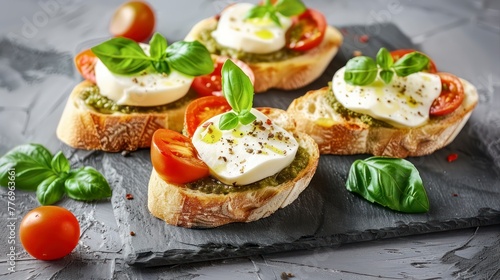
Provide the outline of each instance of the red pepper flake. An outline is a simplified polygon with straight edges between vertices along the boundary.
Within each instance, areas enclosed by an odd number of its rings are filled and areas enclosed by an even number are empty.
[[[131,236],[135,236],[136,235],[134,231],[131,231],[130,234]]]
[[[452,196],[454,197],[458,197],[458,194],[457,193],[453,193]]]
[[[129,193],[126,194],[126,199],[129,200],[130,200],[134,199],[133,195]]]
[[[449,162],[452,162],[458,159],[458,154],[454,153],[451,153],[453,154],[449,154],[447,157],[447,161]]]
[[[266,122],[267,125],[271,125],[272,123],[273,122],[269,119],[267,119]]]
[[[359,38],[359,41],[362,43],[367,43],[369,39],[369,36],[365,34],[363,36],[362,34]]]

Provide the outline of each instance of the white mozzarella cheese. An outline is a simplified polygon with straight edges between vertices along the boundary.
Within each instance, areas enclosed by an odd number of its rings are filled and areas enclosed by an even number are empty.
[[[268,18],[258,19],[245,19],[246,15],[251,8],[256,5],[248,3],[236,3],[225,9],[222,13],[218,23],[217,29],[212,32],[212,35],[219,44],[226,47],[251,53],[269,53],[279,50],[285,46],[286,40],[285,33],[291,25],[291,21],[289,18],[279,15],[281,27]]]
[[[171,103],[183,97],[188,91],[192,82],[193,77],[185,75],[174,70],[168,75],[158,73],[151,71],[144,71],[139,74],[131,75],[118,75],[111,72],[99,59],[95,67],[96,83],[102,95],[111,99],[120,105],[145,106],[156,106]],[[149,51],[149,46],[144,44],[140,44],[147,54]]]
[[[366,114],[376,119],[384,121],[397,127],[417,127],[426,123],[429,119],[429,111],[433,101],[441,94],[441,82],[439,76],[430,73],[418,72],[404,77],[400,77],[395,75],[390,83],[386,84],[378,77],[374,83],[366,86],[355,86],[347,84],[344,79],[345,67],[337,71],[334,76],[332,82],[332,86],[335,97],[343,106],[355,112]]]
[[[220,130],[218,124],[222,115],[217,115],[198,127],[193,136],[192,141],[199,154],[200,158],[209,166],[211,175],[226,184],[245,185],[255,182],[277,173],[287,166],[293,161],[299,146],[293,135],[282,128],[273,124],[264,114],[252,108],[252,113],[258,118],[250,125],[239,125],[236,129],[228,130]]]

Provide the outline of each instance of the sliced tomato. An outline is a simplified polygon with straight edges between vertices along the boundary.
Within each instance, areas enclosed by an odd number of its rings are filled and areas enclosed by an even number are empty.
[[[94,83],[96,83],[95,72],[95,65],[98,59],[94,53],[89,49],[88,49],[81,52],[75,56],[74,62],[77,69],[84,79],[85,79]]]
[[[199,96],[209,96],[213,95],[218,96],[222,96],[221,70],[224,63],[229,57],[223,57],[221,56],[216,59],[214,63],[214,70],[212,73],[205,75],[196,77],[193,79],[192,88],[197,92]],[[248,65],[241,61],[236,59],[231,59],[236,65],[240,67],[243,71],[250,79],[253,85],[255,79],[254,74],[252,70]]]
[[[153,167],[161,178],[167,182],[171,183],[182,184],[194,181],[209,175],[209,168],[198,156],[197,152],[191,141],[191,139],[175,131],[166,129],[158,129],[153,135],[150,153]]]
[[[154,12],[151,6],[147,3],[143,1],[130,1],[121,5],[115,12],[112,18],[109,30],[115,36],[125,37],[136,41],[141,42],[150,37],[154,30],[156,21]]]
[[[440,116],[445,115],[451,113],[457,109],[462,103],[465,97],[464,90],[463,86],[459,78],[454,75],[447,73],[441,72],[435,73],[440,77],[442,85],[442,90],[439,97],[435,99],[430,109],[430,116]]]
[[[412,52],[416,52],[416,50],[410,49],[400,49],[392,51],[390,53],[394,61],[396,61],[405,55]],[[426,55],[429,59],[429,63],[425,71],[429,73],[437,73],[437,68],[434,62],[430,57]]]
[[[305,12],[298,16],[293,18],[293,22],[292,25],[287,32],[287,48],[296,51],[307,51],[319,45],[323,40],[326,30],[327,22],[325,17],[321,12],[308,8]]]
[[[186,106],[185,119],[185,132],[188,137],[192,137],[197,127],[204,122],[214,116],[231,110],[230,106],[225,98],[221,96],[206,96],[194,100]]]

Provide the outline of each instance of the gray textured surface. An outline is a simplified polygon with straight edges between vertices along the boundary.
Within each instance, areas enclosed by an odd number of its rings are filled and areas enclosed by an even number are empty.
[[[118,208],[125,193],[139,191],[140,186],[131,186],[128,177],[115,176],[114,172],[121,172],[112,159],[121,156],[70,150],[62,146],[55,136],[55,128],[70,90],[80,78],[71,65],[71,57],[80,50],[90,46],[108,36],[107,25],[117,2],[65,1],[39,1],[0,2],[0,129],[0,154],[21,143],[38,142],[46,145],[53,151],[63,148],[74,166],[85,163],[102,170],[112,181],[115,192],[111,202],[83,203],[64,200],[60,204],[76,214],[82,226],[82,237],[76,250],[66,258],[53,262],[35,261],[16,244],[16,274],[8,274],[7,239],[0,240],[0,277],[7,279],[221,279],[279,279],[282,272],[291,272],[299,279],[372,279],[377,277],[399,279],[496,279],[500,277],[499,258],[500,226],[474,227],[435,234],[418,235],[285,253],[257,255],[230,260],[145,269],[129,267],[125,262],[130,244],[141,245],[141,240],[131,240],[127,230],[131,224],[125,207]],[[467,79],[478,87],[481,97],[479,107],[457,141],[439,153],[444,156],[451,152],[459,152],[459,161],[449,164],[445,161],[436,168],[437,159],[413,159],[421,173],[433,180],[440,178],[453,184],[445,186],[436,181],[430,186],[431,201],[446,201],[430,214],[456,215],[460,219],[465,212],[477,215],[476,202],[469,194],[470,186],[486,197],[481,203],[498,210],[492,203],[500,204],[498,194],[498,168],[500,157],[500,117],[498,113],[500,69],[500,4],[496,1],[310,1],[305,2],[326,13],[330,24],[338,26],[392,22],[416,45],[435,59],[439,68]],[[159,18],[158,30],[167,36],[170,41],[181,39],[194,22],[217,12],[230,1],[195,1],[170,4],[152,0]],[[320,198],[324,204],[331,200],[324,184],[309,189],[293,204],[276,215],[294,214],[311,199]],[[341,157],[341,167],[332,174],[324,170],[314,182],[331,182],[342,186],[349,157]],[[28,210],[38,205],[32,193],[16,192],[16,211],[20,219]],[[320,212],[316,219],[303,218],[295,222],[316,225],[318,218],[335,224],[333,213],[323,212],[319,206],[309,213]],[[2,222],[0,236],[7,236],[6,219],[6,197],[3,192],[0,200],[5,209],[0,211]],[[138,160],[143,171],[150,167],[147,157],[139,153],[126,160]],[[47,19],[30,30],[25,26],[43,13]],[[350,56],[350,48],[367,51],[362,44],[344,45],[347,50],[344,55]],[[137,172],[133,179],[146,183],[148,174]],[[57,3],[53,11],[44,9],[41,3]],[[277,107],[286,107],[287,100],[276,97]],[[269,223],[273,230],[283,234],[280,225]],[[366,203],[357,197],[348,195],[356,203]],[[304,232],[286,233],[292,239]],[[406,224],[414,218],[397,217]],[[372,225],[361,225],[372,228],[380,222],[373,218]],[[457,211],[439,212],[453,206]],[[200,9],[187,9],[196,2]],[[168,237],[161,246],[176,239]],[[460,178],[452,178],[449,173],[460,174]],[[394,219],[387,218],[388,224],[396,224]],[[374,205],[365,206],[380,211]],[[499,213],[489,211],[494,217]],[[135,232],[149,231],[145,228]]]

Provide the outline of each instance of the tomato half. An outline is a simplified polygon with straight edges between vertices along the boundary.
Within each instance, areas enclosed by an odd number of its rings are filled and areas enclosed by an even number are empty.
[[[98,59],[94,53],[89,49],[88,49],[78,53],[75,57],[74,62],[77,69],[83,78],[94,83],[95,84],[96,83],[95,72],[95,64],[97,63]]]
[[[214,116],[231,110],[231,106],[230,106],[225,98],[221,96],[206,96],[194,100],[187,105],[185,113],[185,132],[188,137],[192,137],[197,127],[204,122]]]
[[[214,63],[214,71],[211,73],[206,75],[200,76],[194,78],[191,87],[197,92],[199,96],[209,96],[213,95],[218,96],[222,96],[221,70],[224,63],[228,58],[220,56],[216,59]],[[231,59],[250,79],[253,85],[255,78],[254,74],[251,68],[246,64],[240,60],[235,59]]]
[[[191,182],[209,175],[209,168],[198,156],[197,152],[191,141],[191,139],[175,131],[166,129],[158,129],[153,135],[151,149],[151,160],[154,168],[160,177],[167,182],[171,183],[182,184]]]
[[[156,21],[154,11],[150,5],[143,1],[130,1],[121,5],[115,12],[112,18],[109,31],[116,37],[125,37],[136,41],[141,42],[149,38],[152,34],[155,28],[155,23]]]
[[[293,18],[293,22],[292,25],[287,32],[287,48],[296,51],[307,51],[319,45],[322,41],[325,34],[327,23],[326,19],[321,12],[309,8],[305,12],[298,16]]]
[[[442,90],[439,97],[435,99],[430,109],[430,116],[440,116],[445,115],[451,113],[459,107],[462,103],[465,97],[463,86],[459,78],[454,75],[447,73],[441,72],[435,73],[440,77],[442,85]]]
[[[78,243],[80,235],[80,228],[78,220],[71,212],[64,208],[57,206],[41,206],[32,210],[25,215],[20,224],[19,234],[21,243],[27,252],[34,257],[41,260],[53,260],[61,258],[69,254],[75,248]]]
[[[395,63],[395,61],[396,61],[405,55],[412,52],[416,52],[416,50],[410,49],[399,49],[397,50],[391,51],[390,53]],[[425,71],[429,73],[437,73],[437,68],[434,62],[430,57],[426,55],[429,59],[429,63]]]

